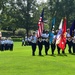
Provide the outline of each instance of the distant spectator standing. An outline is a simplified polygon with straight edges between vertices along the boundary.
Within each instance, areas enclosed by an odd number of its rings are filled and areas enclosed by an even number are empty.
[[[22,46],[26,45],[25,44],[25,40],[23,38],[22,40]]]
[[[28,45],[31,45],[31,40],[32,36],[30,34],[28,37]]]
[[[25,37],[25,46],[28,45],[28,38],[26,34]]]

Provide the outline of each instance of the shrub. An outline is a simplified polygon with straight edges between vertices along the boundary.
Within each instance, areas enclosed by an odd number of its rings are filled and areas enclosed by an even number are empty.
[[[12,38],[13,41],[18,41],[18,42],[23,40],[21,39],[23,38]]]
[[[25,36],[26,30],[27,29],[20,28],[16,30],[15,33],[17,36]]]
[[[12,31],[2,31],[2,37],[9,37],[13,35]]]

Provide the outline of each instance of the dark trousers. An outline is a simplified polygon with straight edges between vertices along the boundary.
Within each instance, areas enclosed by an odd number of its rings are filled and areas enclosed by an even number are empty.
[[[54,42],[54,44],[53,44],[52,42],[51,47],[52,54],[54,54],[54,51],[56,47]]]
[[[1,44],[1,51],[4,51],[4,44]]]
[[[68,42],[70,41],[67,42],[68,46],[69,50],[68,48],[69,53],[72,53],[71,49],[72,45],[72,41]]]
[[[63,49],[62,54],[65,54],[65,51]]]
[[[8,50],[8,44],[5,44],[5,50]]]
[[[13,48],[13,44],[10,44],[10,49],[12,52]]]
[[[31,45],[31,43],[32,42],[28,41],[28,45]]]
[[[73,43],[73,53],[75,53],[75,43]]]
[[[42,55],[41,50],[42,52],[43,45],[41,44],[38,45],[39,51],[39,55]]]
[[[36,47],[36,43],[32,43],[32,55],[34,56],[35,55]]]
[[[60,54],[60,49],[57,45],[58,54]]]
[[[49,45],[49,41],[47,42],[48,41],[44,41],[45,50],[45,54],[48,55]]]
[[[65,53],[66,44],[65,43],[65,47],[62,51],[62,54],[66,54]]]
[[[45,54],[48,55],[49,46],[46,46],[45,44]]]
[[[60,49],[57,45],[58,54],[60,54]],[[62,54],[65,54],[65,50],[66,49],[62,50]]]
[[[22,42],[22,46],[24,46],[24,42]]]
[[[45,43],[45,54],[48,55],[49,45],[49,43]]]

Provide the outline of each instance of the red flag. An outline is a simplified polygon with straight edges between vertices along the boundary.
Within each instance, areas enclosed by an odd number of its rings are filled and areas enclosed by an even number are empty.
[[[66,45],[66,17],[63,22],[62,32],[60,42],[58,45],[62,50],[64,50]]]
[[[38,28],[37,35],[35,36],[40,37],[44,29],[44,24],[43,20],[44,12],[44,8],[43,10],[40,17],[38,24]]]

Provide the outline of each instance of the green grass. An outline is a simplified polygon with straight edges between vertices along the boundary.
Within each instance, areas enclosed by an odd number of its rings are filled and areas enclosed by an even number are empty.
[[[29,46],[21,46],[21,42],[15,42],[14,45],[14,50],[12,51],[6,51],[0,52],[0,75],[74,75],[75,71],[75,55],[68,54],[68,50],[67,49],[69,48],[66,48],[66,52],[67,56],[61,55],[63,56],[58,56],[57,53],[57,49],[55,52],[55,56],[49,56],[51,55],[46,56],[44,52],[44,47],[42,53],[44,56],[38,56],[38,47],[36,51],[36,56],[32,56],[31,52],[32,54],[31,47]],[[50,48],[49,50],[49,54],[51,54]]]

